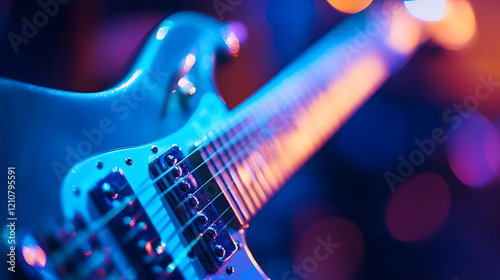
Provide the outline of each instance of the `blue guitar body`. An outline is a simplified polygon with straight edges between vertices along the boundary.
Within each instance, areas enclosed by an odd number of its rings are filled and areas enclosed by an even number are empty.
[[[7,133],[2,139],[2,146],[8,147],[2,157],[2,164],[6,169],[9,164],[23,163],[18,168],[17,184],[23,186],[23,192],[32,193],[33,202],[20,203],[18,210],[29,213],[24,219],[27,224],[44,223],[45,216],[42,209],[55,207],[61,203],[58,194],[63,178],[74,165],[90,155],[117,148],[141,145],[166,136],[182,127],[192,115],[205,93],[213,94],[215,89],[212,83],[212,69],[215,58],[215,52],[226,48],[223,33],[228,31],[228,27],[211,18],[199,14],[184,12],[172,16],[163,22],[153,32],[125,79],[112,89],[94,93],[79,93],[45,88],[5,79],[0,79],[0,100],[2,115],[1,130]],[[172,93],[178,87],[177,82],[186,74],[196,87],[196,94]],[[194,53],[197,61],[188,72],[183,73],[186,57]],[[157,39],[157,33],[169,29],[162,40]],[[32,209],[33,205],[37,205],[41,209]]]
[[[2,140],[2,147],[9,147],[3,155],[2,164],[5,170],[8,166],[16,166],[16,181],[18,193],[16,206],[18,215],[22,215],[23,232],[45,227],[50,218],[57,220],[64,216],[72,218],[77,211],[87,219],[92,219],[88,216],[85,202],[79,201],[83,196],[76,196],[72,186],[63,186],[60,194],[62,180],[69,172],[68,182],[74,179],[79,180],[80,193],[94,185],[94,177],[77,172],[84,177],[70,178],[78,166],[89,167],[83,162],[74,168],[73,165],[92,154],[121,147],[135,146],[157,140],[177,131],[157,144],[160,151],[174,144],[184,147],[192,145],[197,136],[206,134],[211,125],[225,118],[229,110],[217,95],[212,80],[212,70],[217,52],[229,52],[225,39],[232,35],[229,26],[201,14],[183,12],[172,16],[160,24],[153,32],[125,79],[116,88],[96,93],[78,93],[40,87],[0,78],[0,101],[3,120],[1,130],[8,133]],[[117,151],[102,159],[103,168],[98,170],[93,158],[91,173],[108,174],[112,168],[126,168],[125,158],[133,157],[135,167],[145,162],[144,168],[126,176],[142,180],[148,175],[147,162],[155,156],[151,151],[151,145],[124,151]],[[244,249],[239,251],[230,262],[239,262],[234,279],[254,279],[264,277]],[[205,279],[198,271],[204,271],[199,264],[185,267],[183,273],[186,279]],[[184,92],[178,83],[184,76],[196,89],[196,93]],[[169,236],[166,231],[165,240],[171,240],[174,247],[179,241],[179,237]],[[243,242],[242,233],[234,230],[235,240]],[[222,269],[219,274],[228,275]],[[239,275],[239,271],[244,271],[246,275]],[[214,274],[212,279],[219,279]]]
[[[19,262],[27,278],[40,279],[268,279],[255,262],[247,248],[244,236],[249,221],[292,175],[379,86],[411,56],[413,50],[405,54],[395,53],[387,42],[387,32],[381,31],[362,54],[351,60],[339,46],[356,38],[352,26],[367,25],[374,18],[364,15],[350,19],[236,109],[231,111],[219,97],[212,81],[212,72],[217,55],[236,55],[240,43],[229,26],[201,14],[182,12],[169,17],[154,29],[128,74],[115,88],[95,93],[77,93],[45,88],[0,78],[0,100],[2,116],[2,147],[8,147],[2,155],[2,170],[15,166],[15,211],[19,217],[16,250]],[[327,104],[340,104],[334,109]],[[357,82],[367,77],[365,84]]]

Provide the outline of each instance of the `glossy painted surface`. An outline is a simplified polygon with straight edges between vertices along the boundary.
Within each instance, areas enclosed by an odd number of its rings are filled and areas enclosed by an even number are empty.
[[[77,93],[39,87],[5,79],[0,79],[2,111],[9,121],[2,124],[2,130],[12,132],[2,140],[2,145],[10,147],[1,163],[6,166],[14,162],[32,163],[19,168],[17,185],[23,185],[23,192],[31,194],[18,198],[18,213],[29,213],[24,220],[25,226],[19,231],[20,237],[29,232],[37,232],[46,226],[46,218],[61,220],[61,212],[69,221],[77,213],[83,216],[87,223],[93,227],[95,208],[89,207],[87,191],[101,178],[107,175],[113,169],[122,168],[132,187],[137,188],[149,179],[147,164],[154,156],[149,145],[97,156],[103,165],[103,169],[96,169],[95,158],[81,161],[89,155],[116,148],[133,146],[159,139],[155,143],[160,151],[175,144],[188,150],[199,137],[206,134],[210,127],[227,117],[229,111],[217,95],[211,77],[216,53],[236,54],[240,46],[227,25],[200,14],[185,12],[171,16],[161,23],[151,34],[126,78],[113,89],[95,93]],[[173,233],[178,226],[171,209],[156,212],[160,200],[157,196],[157,201],[147,204],[146,210],[157,228],[162,228],[161,238],[168,241],[165,249],[177,254],[182,249],[179,245],[187,245],[179,233]],[[227,264],[235,268],[233,279],[255,279],[262,274],[249,257],[241,232],[233,230],[234,239],[242,243],[242,247]],[[205,279],[204,268],[197,262],[184,257],[184,261],[177,266],[186,279]],[[120,250],[118,244],[113,251],[117,267],[124,269],[129,265],[120,255]],[[99,237],[108,244],[115,244],[107,230],[101,230]],[[209,279],[224,279],[228,277],[224,268]],[[149,183],[149,192],[142,193],[138,200],[146,199],[154,189]],[[122,156],[133,158],[134,166],[128,166]],[[61,180],[66,177],[62,188]],[[171,136],[163,137],[175,131]],[[75,184],[79,191],[75,192]]]
[[[102,220],[89,201],[88,193],[99,180],[114,170],[121,169],[155,227],[166,244],[166,248],[174,257],[181,256],[177,267],[187,279],[222,279],[228,277],[223,268],[215,275],[207,276],[199,262],[183,257],[187,243],[176,229],[181,227],[170,208],[162,206],[161,200],[157,195],[148,171],[148,163],[156,156],[150,148],[155,145],[160,153],[175,144],[188,153],[198,140],[239,112],[258,108],[265,100],[265,95],[283,87],[291,75],[306,74],[321,78],[303,86],[324,94],[324,99],[314,99],[316,112],[328,113],[335,104],[335,113],[324,117],[335,126],[325,127],[329,122],[320,122],[320,115],[314,113],[312,120],[317,120],[326,136],[331,135],[376,89],[389,75],[400,68],[418,46],[403,54],[397,53],[391,43],[385,40],[389,33],[385,31],[372,39],[370,50],[351,61],[345,54],[342,43],[350,43],[360,34],[352,33],[353,26],[366,26],[374,19],[367,15],[354,17],[332,33],[285,70],[246,103],[234,111],[229,111],[219,98],[212,83],[211,74],[216,51],[223,48],[233,55],[239,47],[238,41],[226,26],[210,18],[192,13],[183,13],[175,15],[164,21],[154,30],[129,74],[116,88],[98,93],[73,93],[27,85],[9,80],[0,80],[0,87],[7,93],[0,96],[7,118],[15,121],[4,123],[2,129],[13,132],[3,144],[12,147],[8,152],[4,162],[33,162],[19,172],[19,182],[31,196],[22,198],[20,211],[31,213],[25,221],[31,225],[23,229],[26,233],[42,225],[44,217],[50,216],[60,220],[60,212],[69,220],[79,213],[94,230],[100,229]],[[232,265],[235,269],[234,279],[247,279],[266,278],[254,263],[245,246],[243,232],[232,230],[233,238],[244,245],[224,266]],[[319,145],[312,143],[305,154],[297,154],[297,169]],[[292,135],[288,150],[292,151],[294,143],[300,145],[305,131],[301,129]],[[130,264],[121,258],[118,248],[112,252],[119,268],[125,269]],[[113,239],[105,229],[98,234],[103,243],[114,244]],[[45,206],[60,204],[62,211],[43,211]],[[99,151],[136,146],[136,147],[98,154]],[[59,195],[59,180],[63,178],[65,171],[69,171],[65,178]],[[328,76],[325,67],[340,67]],[[310,120],[304,117],[304,123],[298,123],[306,127]],[[356,82],[366,76],[366,84]],[[351,93],[351,97],[345,99],[343,93]],[[333,57],[332,61],[319,58]],[[370,77],[371,71],[378,72]],[[125,162],[130,158],[133,164]]]
[[[166,243],[165,251],[182,260],[177,266],[186,279],[204,279],[206,275],[205,271],[197,260],[191,260],[185,256],[187,252],[183,249],[188,245],[182,235],[176,230],[182,227],[177,220],[171,208],[163,206],[161,197],[157,195],[157,191],[153,184],[147,164],[154,159],[157,155],[168,149],[174,144],[179,146],[185,154],[193,147],[194,141],[200,140],[192,136],[206,134],[218,123],[228,117],[228,111],[214,92],[207,92],[202,97],[200,105],[194,113],[190,121],[178,131],[169,136],[140,147],[120,150],[96,156],[83,161],[74,167],[65,179],[61,191],[61,201],[66,218],[70,218],[79,212],[91,225],[102,218],[93,214],[96,210],[88,207],[90,198],[87,194],[94,186],[97,178],[103,178],[115,169],[121,169],[153,223],[159,231],[161,237]],[[232,265],[235,269],[234,279],[253,279],[262,278],[259,269],[254,266],[245,249],[237,252],[216,275],[211,275],[209,279],[223,279],[227,278],[225,267]],[[238,242],[244,242],[242,233],[233,230],[233,238]],[[133,160],[133,165],[127,165],[125,161],[128,157]],[[158,153],[153,153],[151,148],[155,144],[158,148]],[[96,162],[102,162],[103,168],[99,170],[96,166]],[[78,187],[79,192],[74,191],[74,184]],[[110,238],[103,233],[104,238]],[[117,249],[116,253],[121,254]]]
[[[143,144],[164,137],[184,125],[198,104],[203,92],[214,92],[211,76],[216,49],[225,48],[223,35],[226,31],[226,26],[211,18],[197,14],[186,12],[174,15],[167,20],[153,33],[126,77],[115,88],[95,93],[77,93],[45,88],[0,78],[0,104],[3,117],[6,121],[1,123],[1,130],[10,132],[1,139],[1,145],[9,148],[2,158],[2,167],[17,163],[24,163],[19,170],[18,184],[24,186],[23,192],[31,194],[20,198],[18,211],[29,213],[24,221],[31,226],[36,226],[48,215],[42,210],[59,204],[58,191],[63,178],[69,169],[80,160],[102,151]],[[195,83],[197,94],[187,95],[172,92],[181,78],[187,71],[190,80]],[[186,57],[193,53],[196,57],[196,63],[190,67],[185,67]],[[59,218],[60,210],[54,209],[52,217]],[[168,28],[168,33],[160,40],[158,35]],[[29,205],[36,205],[38,209],[34,209]]]

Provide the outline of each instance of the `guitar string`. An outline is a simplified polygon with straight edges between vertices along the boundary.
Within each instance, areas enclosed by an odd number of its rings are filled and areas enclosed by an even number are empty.
[[[76,249],[90,238],[92,234],[96,232],[102,228],[123,211],[131,201],[139,200],[137,194],[133,193],[125,198],[121,203],[111,209],[89,225],[87,230],[81,230],[78,233],[79,238],[74,240],[62,249],[54,252],[53,254],[55,259],[62,259],[59,263],[55,260],[56,266],[57,266],[65,261]],[[164,178],[164,176],[174,169],[192,155],[204,146],[200,145],[193,151],[190,154],[154,179],[151,184],[146,184],[147,181],[139,186],[137,189],[139,190],[147,186],[152,186]],[[237,116],[230,120],[222,130],[226,132],[234,126],[230,125]],[[180,180],[173,185],[167,191],[173,190]],[[240,119],[243,120],[245,117],[244,111],[242,111]],[[128,182],[123,185],[119,188],[125,187],[128,183]],[[185,176],[189,175],[196,170],[194,170]],[[146,207],[149,201],[143,206]]]
[[[189,176],[200,167],[204,165],[214,157],[232,147],[233,141],[235,142],[239,141],[254,132],[254,130],[250,131],[242,136],[241,133],[245,130],[252,126],[250,124],[243,129],[235,133],[234,137],[230,138],[230,141],[225,142],[222,146],[218,148],[206,159],[195,168],[183,176],[185,177]],[[224,135],[233,128],[249,117],[258,112],[258,107],[251,111],[247,109],[239,112],[228,122],[217,131],[211,133],[216,136],[211,138],[215,140],[220,136]],[[303,95],[307,93],[306,91],[299,91],[292,95],[293,98],[283,99],[287,102],[286,106],[282,106],[281,110],[277,112],[275,109],[266,108],[274,114],[266,119],[262,119],[261,122],[255,121],[251,124],[257,123],[256,130],[263,128],[262,122],[265,124],[274,117],[279,116],[280,113],[293,105],[298,105],[296,101]],[[151,187],[166,176],[171,171],[205,146],[199,144],[198,147],[187,156],[162,173],[153,180],[151,184],[147,185],[147,181],[142,184],[137,188],[138,190],[144,187]],[[284,97],[280,93],[286,92],[282,89],[279,94],[268,96],[261,96],[266,100],[255,100],[267,105],[273,103],[275,108],[277,108],[276,103],[276,99]],[[175,188],[183,180],[179,180],[159,195],[163,196],[167,194]],[[210,144],[210,139],[206,136],[202,137],[207,138],[203,142]],[[145,203],[146,207],[151,200]],[[212,180],[214,177],[213,175],[208,181]],[[237,125],[230,126],[235,123]],[[320,86],[315,88],[320,89]],[[241,136],[240,139],[236,136]],[[122,187],[126,185],[125,183]]]
[[[130,202],[137,200],[139,203],[137,194],[133,193],[125,198],[121,203],[111,209],[96,220],[88,225],[88,229],[78,231],[78,238],[74,240],[60,250],[56,251],[53,253],[55,261],[56,267],[61,264],[81,245],[85,242],[96,232],[105,226],[125,209]],[[147,181],[139,186],[138,190],[147,186],[149,187],[155,185],[158,181],[162,180],[165,176],[167,174],[204,146],[200,145],[195,149],[190,154],[154,179],[151,184],[146,184]],[[223,134],[229,130],[234,126],[230,126],[239,115],[235,115],[230,121],[226,122],[225,126],[218,130],[223,130]],[[167,191],[170,191],[174,189],[180,181],[178,181],[170,187]],[[241,111],[241,116],[239,119],[244,120],[245,116],[245,111]],[[147,206],[148,203],[158,195],[155,195],[152,199],[145,204],[143,208]],[[198,168],[199,166],[188,174],[184,176],[188,176]],[[128,183],[128,182],[123,185],[119,188],[125,187]],[[57,259],[62,259],[61,261],[57,262]],[[209,160],[206,160],[200,166]],[[251,111],[250,114],[255,112]]]
[[[222,168],[219,168],[217,173],[216,173],[194,192],[193,195],[205,187],[205,185],[209,183],[212,179],[220,175],[222,171],[230,167],[239,160],[245,157],[248,154],[242,153],[248,151],[246,147],[239,150],[239,152],[232,156],[229,162],[225,164]],[[201,210],[201,213],[207,207],[215,202],[216,199],[223,194],[222,190],[216,197]],[[197,241],[189,244],[186,251],[190,251],[190,249],[196,245]],[[194,223],[195,219],[192,219],[186,223],[183,227],[187,227]],[[231,187],[238,187],[232,181],[232,184],[227,186],[224,190],[228,190]],[[177,209],[189,200],[187,198],[177,205]],[[227,149],[223,150],[218,148],[214,154],[218,154],[221,152],[227,151]],[[226,224],[222,230],[237,216],[233,215],[230,221]],[[182,262],[185,257],[181,255],[181,259],[178,263]],[[257,131],[261,129],[261,126],[257,126]],[[224,212],[228,211],[232,207],[230,206]],[[237,157],[241,154],[242,157],[239,158]],[[214,238],[221,232],[219,231]],[[268,122],[270,118],[266,120]],[[208,154],[208,151],[205,152]]]
[[[218,218],[218,219],[204,230],[198,237],[188,244],[183,251],[176,256],[173,256],[173,261],[166,267],[175,269],[179,264],[185,260],[188,253],[199,241],[201,236],[203,236],[209,228],[219,220],[226,212],[232,208],[230,205]],[[207,181],[194,192],[193,195],[204,187],[211,180],[217,176],[218,176],[221,171],[231,166],[230,162],[235,160],[236,156],[245,150],[243,148],[237,155],[233,156],[230,161]],[[176,233],[181,233],[194,222],[199,215],[196,215],[184,224],[180,231]],[[221,196],[223,193],[222,191],[215,197],[206,205],[203,208],[200,212],[203,212],[206,208],[214,203],[217,198]],[[219,230],[213,238],[214,239],[218,236],[220,232],[224,230],[236,217],[234,214],[232,217],[225,225],[221,230]],[[234,182],[232,185],[228,185],[224,190],[228,190],[231,186],[235,186]],[[188,200],[185,200],[178,205],[177,204],[177,209],[184,203]],[[178,261],[175,260],[180,257]]]
[[[207,228],[195,239],[177,256],[173,257],[174,261],[168,265],[168,268],[174,268],[186,258],[188,252],[198,243],[199,239],[215,222]],[[205,185],[220,174],[224,170],[228,168],[233,165],[232,161],[238,161],[237,157],[242,153],[247,151],[247,147],[243,147],[235,156],[231,156],[231,160],[227,163],[215,174],[214,174],[196,190],[193,194],[196,194],[199,190],[204,189]],[[215,155],[228,150],[221,148],[229,141],[219,148],[206,160],[195,169],[206,163]],[[216,197],[201,210],[201,212],[209,206],[213,204],[217,198],[221,196],[224,193],[221,191]],[[182,231],[196,221],[194,217],[184,224]],[[225,229],[228,225],[237,216],[233,215],[231,219],[221,230],[221,231]],[[217,220],[219,220],[228,210],[232,208],[230,205],[221,215]],[[236,185],[234,183],[228,186],[223,190],[227,190],[231,187],[233,187]],[[176,206],[179,208],[182,204],[186,203],[187,199],[186,199]],[[273,117],[261,120],[267,123]],[[159,195],[165,195],[169,190],[167,189],[166,191]],[[262,126],[257,125],[257,130],[261,129]],[[175,261],[179,255],[181,259],[177,261]],[[196,170],[194,170],[185,176],[187,176]],[[220,231],[219,231],[214,238],[219,235]],[[242,129],[241,131],[236,132],[236,134],[241,133]],[[244,157],[247,154],[243,154]],[[234,137],[230,139],[234,139]]]
[[[185,260],[188,255],[189,251],[191,251],[194,246],[196,246],[202,235],[201,232],[196,239],[189,243],[187,247],[180,253],[175,257],[171,258],[174,260],[168,265],[167,264],[167,268],[171,269],[172,268],[171,272],[181,263]],[[219,230],[213,238],[215,239],[219,234],[221,232],[233,221],[236,216],[233,216],[224,226],[224,227]],[[207,228],[204,232],[203,234],[209,229]],[[231,208],[230,206],[228,209]],[[180,259],[176,258],[179,257]]]
[[[203,235],[215,222],[208,227],[195,239],[179,254],[172,259],[175,260],[166,267],[173,268],[172,271],[186,258],[188,253],[198,242]],[[226,169],[232,166],[231,162],[235,161],[237,156],[241,153],[247,151],[247,147],[244,147],[235,155],[231,157],[230,161],[223,166],[217,173],[213,175],[201,186],[192,194],[194,194],[205,187],[205,185],[220,174],[222,170]],[[192,171],[188,173],[185,177],[193,173],[196,169],[205,164],[214,156],[226,151],[232,146],[230,145],[225,149],[222,148],[230,141],[224,143],[221,147],[217,148],[212,155],[205,160]],[[230,221],[228,221],[225,225],[214,237],[215,239],[232,221],[237,217],[233,215]],[[222,190],[214,199],[204,207],[201,211],[210,205],[213,204],[216,199],[223,194]],[[280,115],[276,114],[270,117],[260,120],[266,124],[273,118]],[[232,208],[230,205],[217,219],[218,221],[228,210]],[[287,100],[290,102],[286,106],[294,106],[296,100]],[[193,223],[195,219],[191,219],[191,222],[188,221],[183,227],[190,226],[190,223]],[[231,129],[227,129],[223,134],[220,134],[216,137],[214,137],[214,141],[220,136],[228,132]],[[179,208],[182,204],[186,203],[187,199],[186,199],[176,206]],[[258,125],[256,131],[262,129],[263,125]],[[241,130],[236,132],[234,136],[241,133],[244,130]],[[235,186],[233,182],[233,184],[227,186],[225,190],[229,189],[231,186]],[[297,99],[302,95],[300,94],[293,96]],[[169,190],[168,188],[165,192],[159,195],[165,195]],[[177,261],[175,261],[179,255],[181,259]],[[284,107],[282,111],[290,107]],[[200,146],[200,149],[206,147],[204,146]],[[231,140],[237,137],[231,137],[230,140]],[[292,108],[296,110],[298,108]],[[178,184],[181,180],[176,183]],[[249,134],[245,135],[248,136]]]
[[[213,153],[195,168],[182,177],[184,178],[192,174],[199,168],[208,163],[213,157],[217,156],[231,147],[231,145],[237,142],[250,135],[254,132],[262,128],[262,124],[266,123],[272,118],[268,118],[264,119],[261,119],[261,122],[253,122],[241,130],[235,133],[235,137],[230,138],[230,140],[226,142],[220,147],[216,149]],[[196,149],[183,159],[161,174],[154,179],[151,184],[146,186],[152,186],[162,179],[172,170],[191,156],[196,152],[205,147],[206,146],[200,145]],[[168,188],[164,191],[159,194],[159,196],[163,196],[167,194],[175,188],[179,184],[183,181],[182,180],[178,180]],[[236,126],[228,126],[234,122],[231,122],[227,124],[228,128],[221,133],[217,132],[218,133],[214,135],[223,135],[229,131],[230,129]],[[244,115],[240,118],[243,120],[257,111],[258,110],[254,110],[247,115]],[[143,207],[146,207],[158,194],[145,203]],[[208,179],[205,183],[210,181],[220,174],[218,173]],[[256,129],[248,131],[248,128],[252,128],[255,126]],[[143,184],[137,188],[139,189],[147,185]],[[248,133],[241,135],[246,129]],[[196,192],[202,189],[202,186],[196,190]],[[213,137],[212,139],[217,139],[217,137]],[[210,143],[207,139],[205,142]],[[273,117],[278,115],[276,113]],[[240,152],[244,151],[243,148]],[[227,167],[231,167],[228,164]],[[238,124],[241,122],[237,122]]]
[[[63,259],[60,263],[56,262],[56,266],[63,263],[69,256],[75,250],[82,244],[91,237],[91,235],[99,230],[109,223],[111,220],[122,212],[130,202],[138,199],[137,194],[135,193],[127,197],[127,199],[120,204],[114,207],[109,211],[89,225],[87,230],[80,231],[78,235],[78,239],[73,241],[64,248],[64,250],[56,251],[54,254],[54,258],[59,259],[61,254]],[[224,129],[220,129],[217,131],[217,135],[225,133],[235,126],[231,126],[231,124],[238,123],[257,111],[257,109],[248,112],[246,111],[241,111],[241,113],[233,117],[224,127]],[[147,186],[151,186],[163,179],[166,174],[167,174],[195,153],[204,147],[203,145],[199,145],[196,149],[183,159],[161,174],[156,178]],[[216,155],[215,153],[185,176],[192,174],[199,167],[207,162]],[[178,181],[165,192],[161,195],[165,195],[169,191],[173,190],[180,181]],[[233,141],[236,142],[237,137],[233,137],[230,141],[226,142],[223,146],[229,146]],[[249,129],[245,127],[246,128],[237,132],[238,136],[242,136],[242,132]],[[145,187],[147,183],[142,183],[137,189],[139,190]],[[129,183],[125,183],[122,187],[126,186]],[[221,146],[218,150],[222,150]],[[143,207],[147,207],[146,203]],[[221,133],[218,131],[224,131]],[[205,142],[209,142],[207,139]]]
[[[220,220],[225,213],[231,209],[230,205],[216,220],[205,229],[183,249],[180,253],[175,256],[172,256],[172,262],[167,265],[167,269],[168,268],[170,273],[174,271],[177,266],[185,260],[189,253],[196,244],[201,240],[200,238],[205,235],[208,230],[216,223]],[[223,228],[216,232],[216,234],[213,238],[217,237],[219,233],[225,229],[233,220],[236,216],[232,216],[232,218],[225,224]]]
[[[228,150],[234,144],[255,132],[261,130],[263,126],[269,122],[272,118],[279,115],[274,111],[275,115],[261,120],[259,121],[261,122],[255,121],[251,124],[255,124],[255,130],[247,131],[248,133],[241,135],[242,132],[252,126],[252,125],[247,126],[241,130],[235,133],[234,137],[231,137],[229,141],[225,142],[221,147],[214,149],[213,153],[195,168],[186,174],[184,178],[192,174],[199,168],[206,164],[215,157]],[[175,188],[176,186],[182,182],[182,180],[179,180],[167,189],[158,195],[163,196],[167,194]],[[217,173],[208,178],[206,182],[193,193],[194,194],[205,187],[205,185],[213,179],[217,177],[221,172],[217,172]],[[152,185],[153,185],[160,180],[156,179],[163,179],[165,175],[178,165],[174,165],[168,170],[161,174],[154,180]],[[231,163],[236,156],[238,156],[241,152],[245,152],[247,148],[243,147],[238,153],[231,157],[229,163]],[[183,159],[179,164],[183,161],[189,157],[194,153],[206,147],[200,145],[197,149]],[[216,134],[218,136],[213,138],[215,141],[219,136],[224,135],[232,128],[236,127],[231,125],[231,127],[223,132],[224,133]],[[218,171],[223,171],[228,168],[232,166],[232,164],[226,164]],[[256,110],[248,114],[251,115],[258,111]],[[185,203],[187,200],[186,198],[181,204]],[[289,105],[294,105],[291,101]],[[211,142],[207,140],[206,142],[210,144]],[[246,118],[249,116],[245,116],[244,120]]]
[[[123,211],[128,203],[137,199],[137,195],[135,193],[127,197],[127,201],[112,209],[122,209],[118,211],[110,211],[108,212],[100,218],[93,222],[93,225],[90,225],[87,234],[89,236],[103,227]],[[256,113],[259,109],[249,110],[249,106],[235,115],[213,134],[219,136],[226,133],[235,126],[230,125],[235,123],[238,124],[250,116]],[[236,142],[237,136],[244,138],[254,131],[251,131],[245,135],[241,134],[251,126],[250,125],[235,133],[235,137],[226,142],[211,155],[199,165],[185,176],[191,175],[197,169],[206,163],[215,156],[222,152],[227,150],[231,145],[233,141]],[[167,174],[195,153],[205,146],[200,145],[187,156],[157,177],[152,182],[152,184],[146,185],[146,182],[140,185],[137,189],[139,190],[147,186],[153,186]],[[256,100],[267,104],[274,103],[282,95],[278,94],[273,96],[266,96],[266,100]],[[287,106],[295,104],[296,99],[300,97],[300,93],[296,95],[292,96],[296,98],[292,98],[288,99]],[[181,182],[179,180],[162,194],[165,195]],[[262,119],[261,121],[268,121],[273,117],[278,116],[279,112],[272,112],[275,114],[266,119]],[[78,243],[84,243],[86,238],[79,238],[80,242]],[[210,139],[206,139],[202,142],[209,142]],[[212,176],[208,181],[216,177]],[[212,137],[212,139],[216,139],[218,137]],[[287,108],[285,105],[282,110]],[[254,124],[257,122],[253,122],[250,124]],[[69,254],[66,249],[66,254]],[[79,245],[76,244],[75,248]],[[258,125],[257,128],[261,128]],[[222,149],[226,146],[226,149]],[[122,186],[125,186],[127,183]]]
[[[199,187],[195,191],[192,195],[205,188],[208,183],[213,179],[219,176],[222,172],[231,167],[240,160],[244,159],[244,157],[249,154],[244,153],[248,151],[254,151],[251,149],[247,149],[247,147],[242,147],[235,155],[231,156],[230,160],[222,167],[218,169],[217,173],[214,174],[209,178]],[[216,148],[213,154],[212,154],[198,166],[186,175],[184,176],[188,176],[194,172],[198,168],[204,165],[208,162],[215,156],[217,156],[223,152],[227,152],[226,151],[233,146],[230,145],[225,149],[222,148],[232,141],[228,141],[223,144],[220,148]],[[176,185],[183,180],[179,180],[179,181],[175,183],[169,188],[160,194],[161,197],[169,193]],[[176,210],[190,199],[188,197],[181,202],[176,205]],[[223,192],[221,191],[212,201],[204,207],[204,209],[213,203]],[[233,183],[221,190],[227,190],[233,187],[239,188]],[[258,131],[262,129],[262,125],[257,125],[256,130],[250,132],[252,133]],[[263,119],[266,124],[271,118]],[[235,136],[242,131],[243,130],[236,132]],[[241,138],[243,138],[251,134],[247,134]],[[236,137],[234,137],[229,140],[236,139]],[[242,139],[239,139],[237,142]],[[208,154],[208,150],[206,153]]]

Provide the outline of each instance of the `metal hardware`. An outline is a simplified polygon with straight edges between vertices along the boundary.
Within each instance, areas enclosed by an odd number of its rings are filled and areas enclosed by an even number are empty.
[[[214,197],[221,193],[220,189],[216,192],[209,194],[206,189],[200,186],[205,185],[198,178],[199,173],[193,172],[189,164],[189,158],[184,158],[184,156],[177,146],[173,146],[150,163],[149,167],[153,178],[158,181],[156,185],[158,192],[163,194],[165,206],[173,209],[181,224],[189,224],[189,225],[183,232],[189,244],[201,234],[205,237],[195,244],[192,250],[209,273],[213,273],[220,269],[224,263],[236,252],[237,248],[236,244],[229,233],[226,227],[226,221],[221,218],[222,211],[215,206]],[[196,222],[190,224],[187,222],[195,216]],[[226,209],[230,206],[227,200],[222,209]],[[222,201],[226,198],[222,194],[218,200]],[[160,180],[157,180],[160,175],[164,176]],[[177,183],[178,187],[170,188]],[[181,203],[185,201],[186,199],[188,203]],[[222,254],[221,248],[225,251]],[[232,214],[229,210],[228,215]],[[197,209],[203,209],[201,212]],[[217,249],[216,246],[222,246]],[[224,217],[229,220],[230,218]]]
[[[158,149],[156,145],[154,145],[151,147],[151,151],[156,154],[158,151]]]
[[[159,235],[142,206],[138,199],[130,199],[134,193],[127,180],[123,175],[121,170],[109,174],[97,183],[90,194],[99,211],[104,215],[119,205],[127,202],[127,207],[109,221],[108,227],[119,243],[124,255],[129,259],[130,263],[138,274],[135,278],[144,279],[162,279],[167,272],[166,267],[173,261],[172,257],[163,250],[154,250],[154,248],[161,247],[163,243]],[[181,275],[178,270],[174,270],[171,274]],[[127,235],[129,238],[122,238]]]
[[[229,265],[228,267],[227,265],[226,272],[228,275],[233,275],[235,270],[233,266]]]

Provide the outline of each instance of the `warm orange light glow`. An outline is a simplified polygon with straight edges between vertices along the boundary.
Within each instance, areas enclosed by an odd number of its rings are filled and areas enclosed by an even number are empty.
[[[235,179],[235,183],[233,186],[233,193],[236,188],[239,193],[241,198],[240,201],[243,201],[245,206],[248,208],[248,212],[244,210],[243,209],[244,213],[245,216],[254,215],[258,212],[257,211],[254,206],[252,202],[252,200],[246,189],[246,188],[240,181],[236,180]],[[230,170],[231,176],[233,178],[238,178],[238,174],[236,173],[237,171]]]
[[[472,6],[467,0],[448,0],[446,13],[441,21],[430,24],[433,41],[444,48],[452,50],[457,50],[466,46],[472,39],[476,31],[476,20]]]
[[[23,256],[26,262],[31,266],[38,266],[42,268],[45,267],[47,258],[45,253],[43,249],[36,245],[32,245],[28,247],[27,246],[23,246],[22,251]]]
[[[268,195],[271,196],[273,193],[271,185],[273,184],[274,180],[271,175],[270,173],[267,165],[259,151],[251,151],[249,155],[249,161],[255,166],[255,170],[259,170],[259,168],[261,172],[257,172],[256,176],[258,176],[258,179],[263,189],[267,194]],[[266,197],[266,202],[267,200],[267,196]]]
[[[421,37],[421,29],[418,23],[414,19],[408,12],[405,11],[400,13],[394,13],[391,22],[389,35],[387,39],[387,44],[395,51],[401,54],[409,54],[414,51],[420,43]]]
[[[290,151],[283,154],[287,162],[293,163],[292,172],[303,164],[311,155],[315,151],[319,148],[320,144],[330,138],[346,119],[373,94],[380,85],[388,76],[389,72],[382,57],[375,53],[368,54],[360,59],[351,63],[341,78],[332,82],[327,88],[325,93],[320,95],[311,103],[307,109],[300,112],[300,116],[296,120],[296,125],[297,129],[288,130],[285,136],[279,138],[284,151]],[[336,112],[329,114],[325,114],[325,112]]]
[[[227,37],[226,36],[225,42],[228,48],[228,50],[231,55],[236,57],[238,55],[240,48],[240,43],[238,39],[234,33],[232,32],[230,32]]]
[[[145,249],[148,254],[151,254],[152,250],[152,248],[151,241],[148,241],[145,246]]]
[[[331,6],[332,6],[339,11],[345,13],[352,14],[357,13],[363,10],[369,6],[371,4],[372,0],[328,0]]]
[[[389,75],[389,72],[383,60],[383,58],[376,54],[368,55],[356,62],[347,70],[343,79],[339,82],[332,84],[332,87],[328,89],[337,92],[337,94],[330,94],[335,97],[330,100],[330,104],[335,111],[340,110],[346,112],[335,114],[338,116],[348,117],[374,92]],[[348,92],[350,94],[344,94]]]
[[[250,198],[254,205],[260,210],[263,206],[258,197],[256,191],[252,186],[252,178],[246,167],[240,163],[238,163],[234,166],[236,166],[236,170],[243,186],[246,190],[248,193],[250,197],[247,197],[247,199]]]

